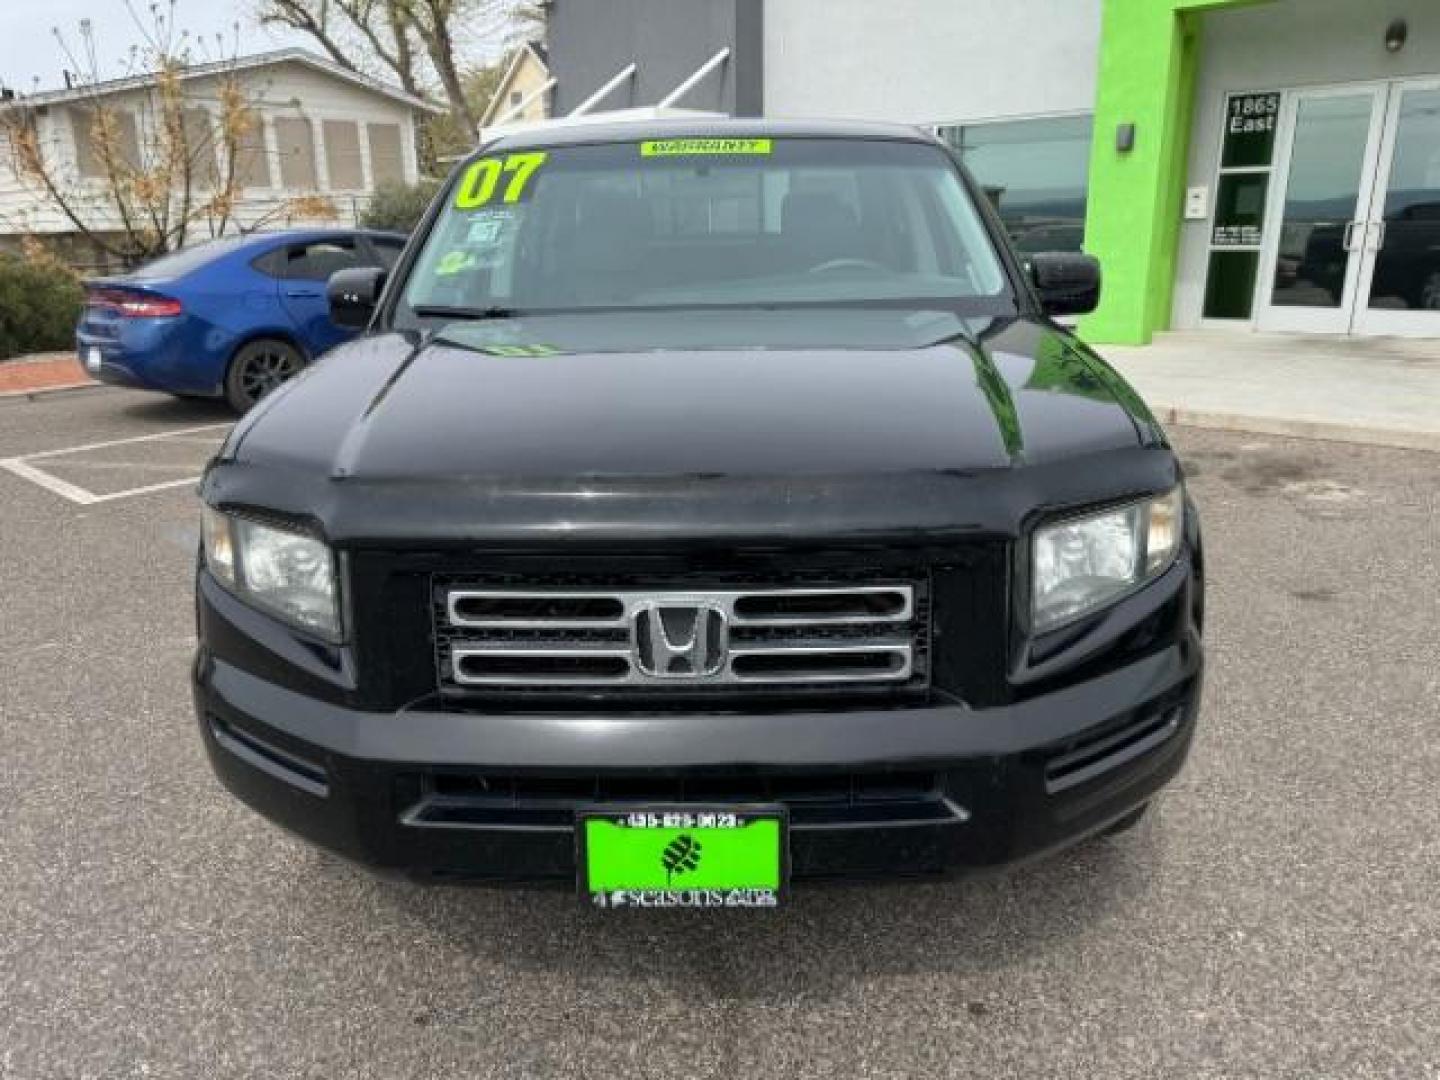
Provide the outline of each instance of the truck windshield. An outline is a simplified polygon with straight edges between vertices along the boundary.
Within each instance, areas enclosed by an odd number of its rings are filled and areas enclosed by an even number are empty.
[[[444,194],[445,204],[406,283],[395,321],[404,326],[433,315],[457,317],[597,309],[812,305],[917,301],[917,307],[1008,297],[1008,284],[995,250],[954,166],[940,148],[917,142],[821,138],[685,138],[508,151],[498,148],[464,165]]]

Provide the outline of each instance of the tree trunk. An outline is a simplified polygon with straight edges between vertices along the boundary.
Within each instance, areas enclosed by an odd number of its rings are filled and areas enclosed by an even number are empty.
[[[416,5],[425,15],[412,21],[439,79],[452,114],[472,136],[478,129],[477,118],[466,97],[456,60],[454,42],[449,23],[455,13],[453,0],[420,0]]]

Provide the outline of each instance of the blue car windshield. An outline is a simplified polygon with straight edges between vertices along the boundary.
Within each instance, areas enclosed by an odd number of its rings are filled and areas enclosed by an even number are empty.
[[[460,167],[409,277],[396,314],[398,324],[414,324],[431,311],[572,311],[592,309],[851,304],[869,301],[935,307],[937,302],[1009,297],[1009,287],[995,248],[953,162],[939,146],[895,139],[783,138],[657,139],[506,152],[498,147]]]

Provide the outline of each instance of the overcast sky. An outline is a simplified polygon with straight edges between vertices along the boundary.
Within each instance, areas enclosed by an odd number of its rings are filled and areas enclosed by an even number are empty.
[[[41,90],[62,87],[64,69],[70,66],[52,32],[58,25],[74,50],[78,48],[78,23],[87,17],[93,24],[102,73],[107,77],[122,74],[129,46],[143,40],[122,0],[0,0],[0,82],[24,93],[35,89],[34,78],[39,77]],[[259,27],[249,13],[257,7],[260,0],[176,0],[176,23],[195,37],[203,37],[212,48],[215,33],[223,33],[227,56],[235,35],[234,24],[239,21],[239,51],[244,54],[293,45],[307,46],[318,52],[320,48],[304,35]],[[470,42],[468,51],[477,55],[488,53],[487,41]],[[134,0],[136,9],[147,19],[150,0]]]
[[[34,89],[37,76],[42,90],[63,86],[63,70],[70,66],[52,32],[57,27],[63,32],[72,50],[79,50],[78,24],[88,17],[94,26],[98,57],[105,76],[121,74],[129,47],[143,40],[121,0],[0,0],[0,82],[25,93]],[[179,0],[176,21],[194,36],[206,36],[213,48],[213,34],[222,32],[227,42],[233,41],[236,11],[248,11],[252,0]],[[249,18],[241,18],[240,47],[244,53],[303,43],[298,35],[283,36],[277,32],[259,28]],[[136,8],[147,19],[149,0],[137,0]]]

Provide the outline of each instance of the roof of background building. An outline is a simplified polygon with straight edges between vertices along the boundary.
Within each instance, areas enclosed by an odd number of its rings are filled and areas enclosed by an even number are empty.
[[[187,80],[221,75],[288,63],[302,64],[368,91],[385,96],[419,110],[438,113],[445,110],[435,104],[382,81],[354,71],[302,48],[292,47],[243,56],[230,60],[189,65],[180,71],[180,78]],[[148,73],[22,96],[11,102],[0,103],[0,107],[21,105],[31,107],[89,100],[99,96],[146,88],[156,83],[156,75]]]
[[[507,103],[506,97],[509,86],[514,79],[524,58],[528,54],[534,57],[548,75],[548,52],[541,42],[530,40],[515,48],[507,65],[481,118],[480,125],[483,129]]]

